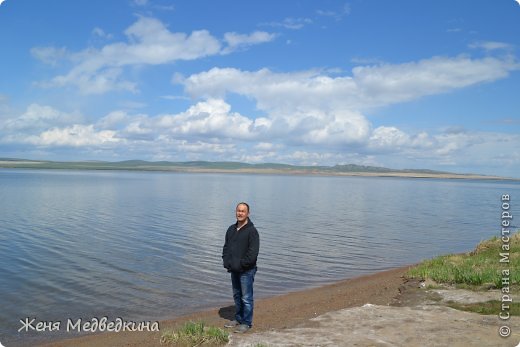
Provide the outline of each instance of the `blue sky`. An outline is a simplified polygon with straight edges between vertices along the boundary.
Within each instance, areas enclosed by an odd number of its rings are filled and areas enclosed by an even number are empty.
[[[398,168],[419,168],[520,177],[520,64],[519,60],[520,6],[515,0],[400,1],[279,1],[53,0],[47,1],[5,0],[0,6],[0,44],[2,48],[0,71],[0,157],[54,160],[123,160],[132,159],[181,161],[190,160],[268,162],[310,165],[330,165],[350,163]]]

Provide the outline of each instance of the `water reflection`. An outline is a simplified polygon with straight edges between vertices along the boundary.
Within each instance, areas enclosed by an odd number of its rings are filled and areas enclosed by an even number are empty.
[[[46,320],[101,316],[106,315],[138,320],[174,317],[197,309],[231,303],[229,276],[222,267],[220,255],[226,229],[234,220],[234,206],[239,201],[248,201],[251,206],[251,217],[261,234],[261,246],[255,290],[259,298],[415,262],[438,254],[471,250],[477,242],[498,233],[499,200],[502,193],[520,196],[520,185],[510,182],[481,182],[384,178],[253,175],[183,174],[164,173],[0,170],[0,194],[4,202],[0,216],[0,270],[2,274],[0,304],[0,341],[5,342],[28,337],[15,334],[21,318],[31,316]],[[513,205],[512,213],[520,216],[520,205]]]

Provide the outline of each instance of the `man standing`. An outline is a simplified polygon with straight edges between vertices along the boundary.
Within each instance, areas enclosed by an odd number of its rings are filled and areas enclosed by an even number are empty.
[[[229,227],[226,233],[222,255],[223,261],[223,265],[231,274],[231,278],[235,308],[235,319],[224,326],[228,328],[236,327],[235,333],[243,333],[249,330],[252,326],[254,304],[253,293],[253,285],[254,279],[257,269],[256,264],[259,251],[259,235],[257,230],[249,218],[249,204],[242,202],[236,206],[236,216],[237,222]]]

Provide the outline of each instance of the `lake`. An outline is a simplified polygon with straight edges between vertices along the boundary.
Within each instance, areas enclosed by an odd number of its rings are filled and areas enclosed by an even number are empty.
[[[455,180],[395,178],[305,176],[104,171],[28,170],[1,169],[0,174],[0,196],[2,203],[0,215],[0,341],[8,346],[73,336],[63,331],[18,332],[25,318],[49,322],[83,319],[121,317],[126,321],[141,321],[171,318],[199,310],[233,303],[229,275],[222,266],[221,254],[226,228],[234,222],[234,208],[239,201],[247,201],[251,207],[251,219],[259,231],[261,242],[254,296],[259,298],[317,286],[343,279],[409,264],[441,254],[473,250],[478,242],[500,233],[501,194],[511,194],[511,214],[520,217],[520,183],[511,181]]]

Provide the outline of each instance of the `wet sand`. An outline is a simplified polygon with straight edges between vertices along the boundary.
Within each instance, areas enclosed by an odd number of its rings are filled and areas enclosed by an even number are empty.
[[[452,288],[440,289],[430,289],[418,280],[407,280],[404,275],[409,267],[402,267],[342,281],[332,284],[255,301],[254,327],[246,334],[231,333],[229,346],[249,347],[259,345],[292,347],[309,346],[356,346],[360,347],[389,346],[414,347],[418,346],[493,347],[499,346],[510,347],[520,347],[520,317],[512,317],[507,321],[500,321],[497,315],[484,315],[456,310],[446,304],[455,301],[460,303],[483,302],[500,299],[500,290],[477,292]],[[234,308],[230,299],[229,306],[221,307],[162,322],[160,332],[129,332],[100,334],[59,341],[44,345],[48,347],[69,346],[161,346],[160,339],[162,333],[173,328],[177,328],[188,321],[203,321],[207,324],[221,327],[229,320],[233,319]],[[505,323],[511,328],[511,334],[507,339],[499,336],[499,327]]]
[[[265,332],[296,327],[306,322],[310,319],[330,312],[352,307],[359,307],[368,303],[376,305],[389,305],[395,301],[405,280],[403,276],[409,267],[402,267],[341,281],[329,285],[258,300],[255,301],[255,307],[254,326],[248,334]],[[188,321],[203,321],[207,324],[221,327],[229,320],[233,319],[234,309],[231,297],[229,305],[195,313],[172,320],[160,322],[160,332],[125,332],[96,334],[49,343],[42,345],[47,347],[70,346],[136,346],[166,346],[160,344],[160,337],[163,332],[180,326]]]

